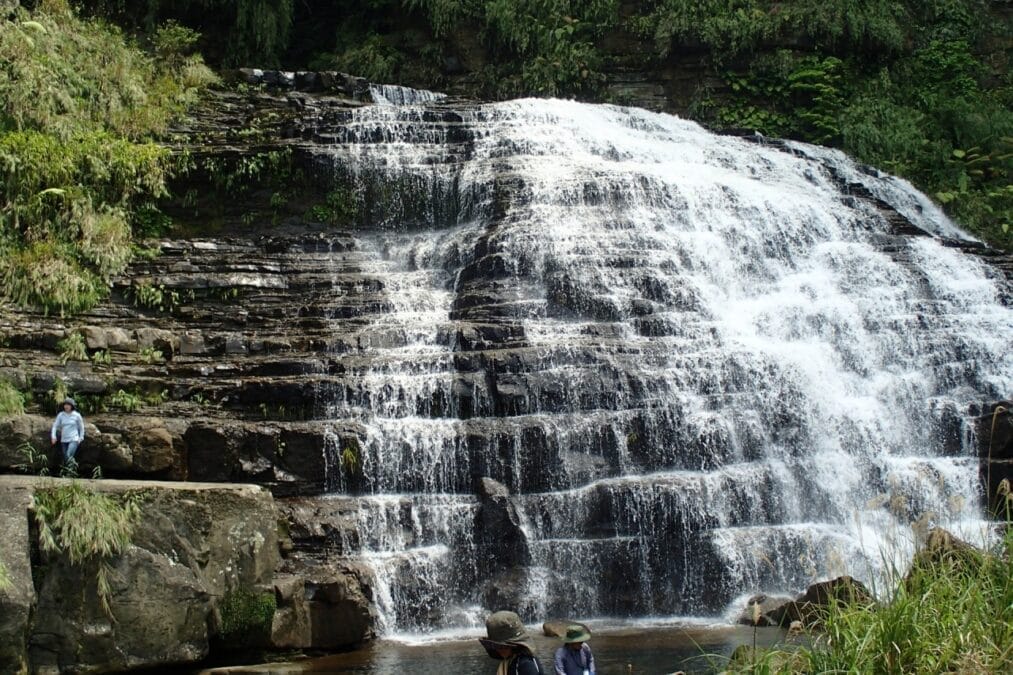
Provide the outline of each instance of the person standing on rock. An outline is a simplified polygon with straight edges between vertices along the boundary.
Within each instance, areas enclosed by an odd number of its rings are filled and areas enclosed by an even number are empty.
[[[71,469],[76,467],[76,461],[74,457],[80,444],[84,440],[85,432],[83,418],[76,408],[76,403],[73,399],[68,397],[62,402],[62,409],[57,415],[51,430],[51,445],[56,445],[58,438],[62,447],[64,466]]]
[[[543,671],[533,652],[531,639],[518,615],[510,611],[498,611],[486,618],[487,638],[480,638],[480,642],[486,650],[490,657],[501,661],[495,675],[541,675]]]
[[[595,663],[591,647],[585,643],[590,639],[590,634],[587,629],[579,625],[572,625],[567,628],[566,634],[562,638],[564,644],[556,651],[554,661],[555,675],[596,675]]]

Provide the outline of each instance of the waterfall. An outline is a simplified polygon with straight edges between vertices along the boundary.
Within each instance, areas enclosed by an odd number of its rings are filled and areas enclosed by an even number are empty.
[[[891,562],[911,557],[913,525],[941,524],[974,541],[983,538],[977,463],[962,420],[970,404],[1013,391],[1013,318],[1001,273],[939,237],[972,240],[905,182],[857,166],[840,153],[802,144],[719,136],[680,118],[633,109],[545,99],[453,106],[383,90],[373,96],[399,105],[360,108],[312,152],[357,190],[364,221],[355,234],[372,309],[353,324],[328,415],[361,426],[358,477],[339,480],[334,498],[348,501],[360,534],[346,551],[375,570],[384,631],[433,631],[476,620],[482,610],[512,606],[533,620],[552,614],[598,616],[721,615],[742,593],[800,591],[812,581],[846,571],[884,589]],[[487,476],[510,489],[509,504],[476,495],[476,483]],[[487,532],[490,515],[500,514],[515,530]],[[898,219],[921,232],[895,232]]]

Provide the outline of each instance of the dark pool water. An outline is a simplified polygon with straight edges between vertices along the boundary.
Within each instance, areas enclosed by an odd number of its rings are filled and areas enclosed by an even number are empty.
[[[631,626],[617,629],[596,629],[590,642],[594,650],[599,675],[663,675],[681,670],[690,673],[713,673],[722,670],[735,646],[753,643],[752,628],[725,626]],[[295,675],[299,673],[337,673],[353,675],[494,675],[497,662],[487,656],[475,638],[458,638],[422,643],[381,640],[360,651],[291,663],[225,668],[204,672],[217,674]],[[545,672],[550,674],[552,655],[560,643],[538,635],[534,640]],[[783,631],[775,629],[757,629],[756,638],[758,646],[772,645],[783,636]]]

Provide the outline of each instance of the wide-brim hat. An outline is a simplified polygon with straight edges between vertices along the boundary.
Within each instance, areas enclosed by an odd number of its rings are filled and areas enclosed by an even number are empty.
[[[505,647],[519,647],[533,654],[533,643],[519,616],[515,612],[501,611],[490,615],[486,620],[487,637],[478,639],[492,658],[501,658],[496,650]]]
[[[566,644],[581,642],[585,642],[589,640],[591,636],[590,632],[582,626],[578,625],[572,625],[567,627],[567,631],[560,639]]]
[[[67,397],[62,401],[61,406],[68,404],[71,405],[72,409],[76,410],[77,406],[75,400],[69,397]]]

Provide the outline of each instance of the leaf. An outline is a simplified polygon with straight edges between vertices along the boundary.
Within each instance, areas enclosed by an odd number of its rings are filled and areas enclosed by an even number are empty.
[[[46,28],[41,23],[34,21],[24,21],[19,24],[21,27],[26,28],[38,33],[43,34],[47,34],[48,32]]]
[[[48,195],[61,196],[65,196],[66,190],[59,188],[47,188],[38,193],[36,196],[41,198]]]
[[[962,159],[966,156],[966,152],[963,150],[958,149],[954,149],[952,153],[952,156],[958,159]]]

